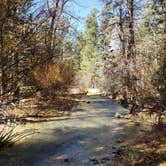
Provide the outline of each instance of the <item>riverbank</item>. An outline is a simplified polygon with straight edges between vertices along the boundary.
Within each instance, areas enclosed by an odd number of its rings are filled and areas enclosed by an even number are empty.
[[[72,108],[76,106],[81,97],[81,95],[66,95],[64,96],[57,96],[53,98],[36,98],[38,97],[24,99],[19,102],[18,104],[14,104],[13,108],[7,110],[0,115],[1,119],[0,118],[0,123],[14,122],[19,123],[33,122],[37,122],[48,121],[58,117],[59,118],[60,117],[69,116],[72,112]]]
[[[136,138],[131,140],[133,141],[131,142],[128,141],[130,140],[126,140],[122,143],[121,143],[118,151],[117,154],[112,162],[112,164],[120,166],[166,166],[166,125],[160,126],[157,125],[153,126],[151,130],[147,131],[145,131]]]

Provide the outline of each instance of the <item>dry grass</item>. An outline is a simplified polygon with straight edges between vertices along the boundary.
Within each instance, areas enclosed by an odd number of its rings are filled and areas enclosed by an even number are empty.
[[[125,147],[120,148],[119,153],[118,157],[117,155],[114,161],[114,165],[123,166],[166,166],[166,127],[164,124],[162,127],[158,128],[159,127],[155,127],[151,130],[153,131],[146,132],[145,135],[138,137],[132,145],[129,145]]]
[[[48,87],[59,89],[62,87],[70,85],[74,79],[74,71],[72,66],[68,61],[68,63],[61,61],[60,61],[56,63],[52,63],[45,65],[47,66],[38,67],[34,69],[33,74],[36,81],[44,88],[50,88]]]

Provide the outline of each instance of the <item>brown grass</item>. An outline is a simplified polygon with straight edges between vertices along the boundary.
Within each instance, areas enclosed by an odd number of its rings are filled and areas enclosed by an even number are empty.
[[[72,66],[71,63],[67,62],[60,61],[56,63],[52,63],[45,65],[47,66],[38,67],[34,69],[33,74],[36,81],[44,88],[53,87],[53,86],[58,89],[58,88],[70,85],[72,83],[74,75],[74,71]]]
[[[166,127],[164,124],[163,126],[158,128],[158,127],[155,126],[152,130],[147,132],[143,135],[137,138],[133,144],[132,145],[128,145],[125,147],[120,148],[119,152],[119,156],[116,156],[114,161],[115,165],[117,165],[122,166],[120,165],[127,166],[165,166],[166,164]]]

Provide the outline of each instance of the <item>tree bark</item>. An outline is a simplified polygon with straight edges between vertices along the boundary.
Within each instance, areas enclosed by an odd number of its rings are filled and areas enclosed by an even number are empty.
[[[4,25],[3,22],[0,26],[0,47],[1,45],[0,52],[0,56],[1,72],[1,95],[5,94],[7,91],[7,75],[5,69],[7,62],[7,56],[5,55],[4,48]]]
[[[16,63],[16,65],[14,67],[14,89],[15,87],[14,92],[14,99],[18,100],[19,98],[19,83],[18,85],[19,81],[19,65],[18,60],[19,62],[17,52],[14,56],[14,63]]]
[[[129,28],[128,45],[127,59],[128,63],[128,84],[129,98],[129,103],[133,104],[132,105],[131,112],[129,113],[133,113],[135,112],[136,104],[136,78],[135,74],[136,62],[135,43],[135,39],[134,24],[134,0],[127,0],[128,7],[129,19],[128,28]]]
[[[119,36],[121,44],[121,52],[123,57],[125,57],[125,42],[124,35],[125,37],[124,33],[123,20],[123,15],[122,6],[121,4],[119,8],[119,12],[120,16],[119,14],[119,20],[120,32]]]

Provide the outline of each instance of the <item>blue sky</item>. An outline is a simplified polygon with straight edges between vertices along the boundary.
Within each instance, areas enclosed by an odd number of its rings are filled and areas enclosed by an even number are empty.
[[[93,8],[97,8],[100,12],[101,11],[103,7],[103,2],[102,4],[101,0],[70,0],[67,4],[67,6],[66,7],[68,12],[77,18],[79,18],[80,21],[77,21],[73,19],[72,21],[73,26],[77,28],[77,30],[81,31],[84,30],[85,24],[86,19],[88,15]],[[45,3],[47,1],[43,0],[35,0],[33,1],[38,3],[37,7],[40,4],[41,5]]]
[[[97,8],[100,12],[102,10],[103,4],[100,0],[72,0],[68,5],[69,10],[73,13],[72,14],[76,16],[76,17],[80,17],[80,22],[79,22],[75,20],[74,21],[74,26],[76,26],[78,30],[83,30],[85,25],[86,18],[90,12],[93,8]]]

